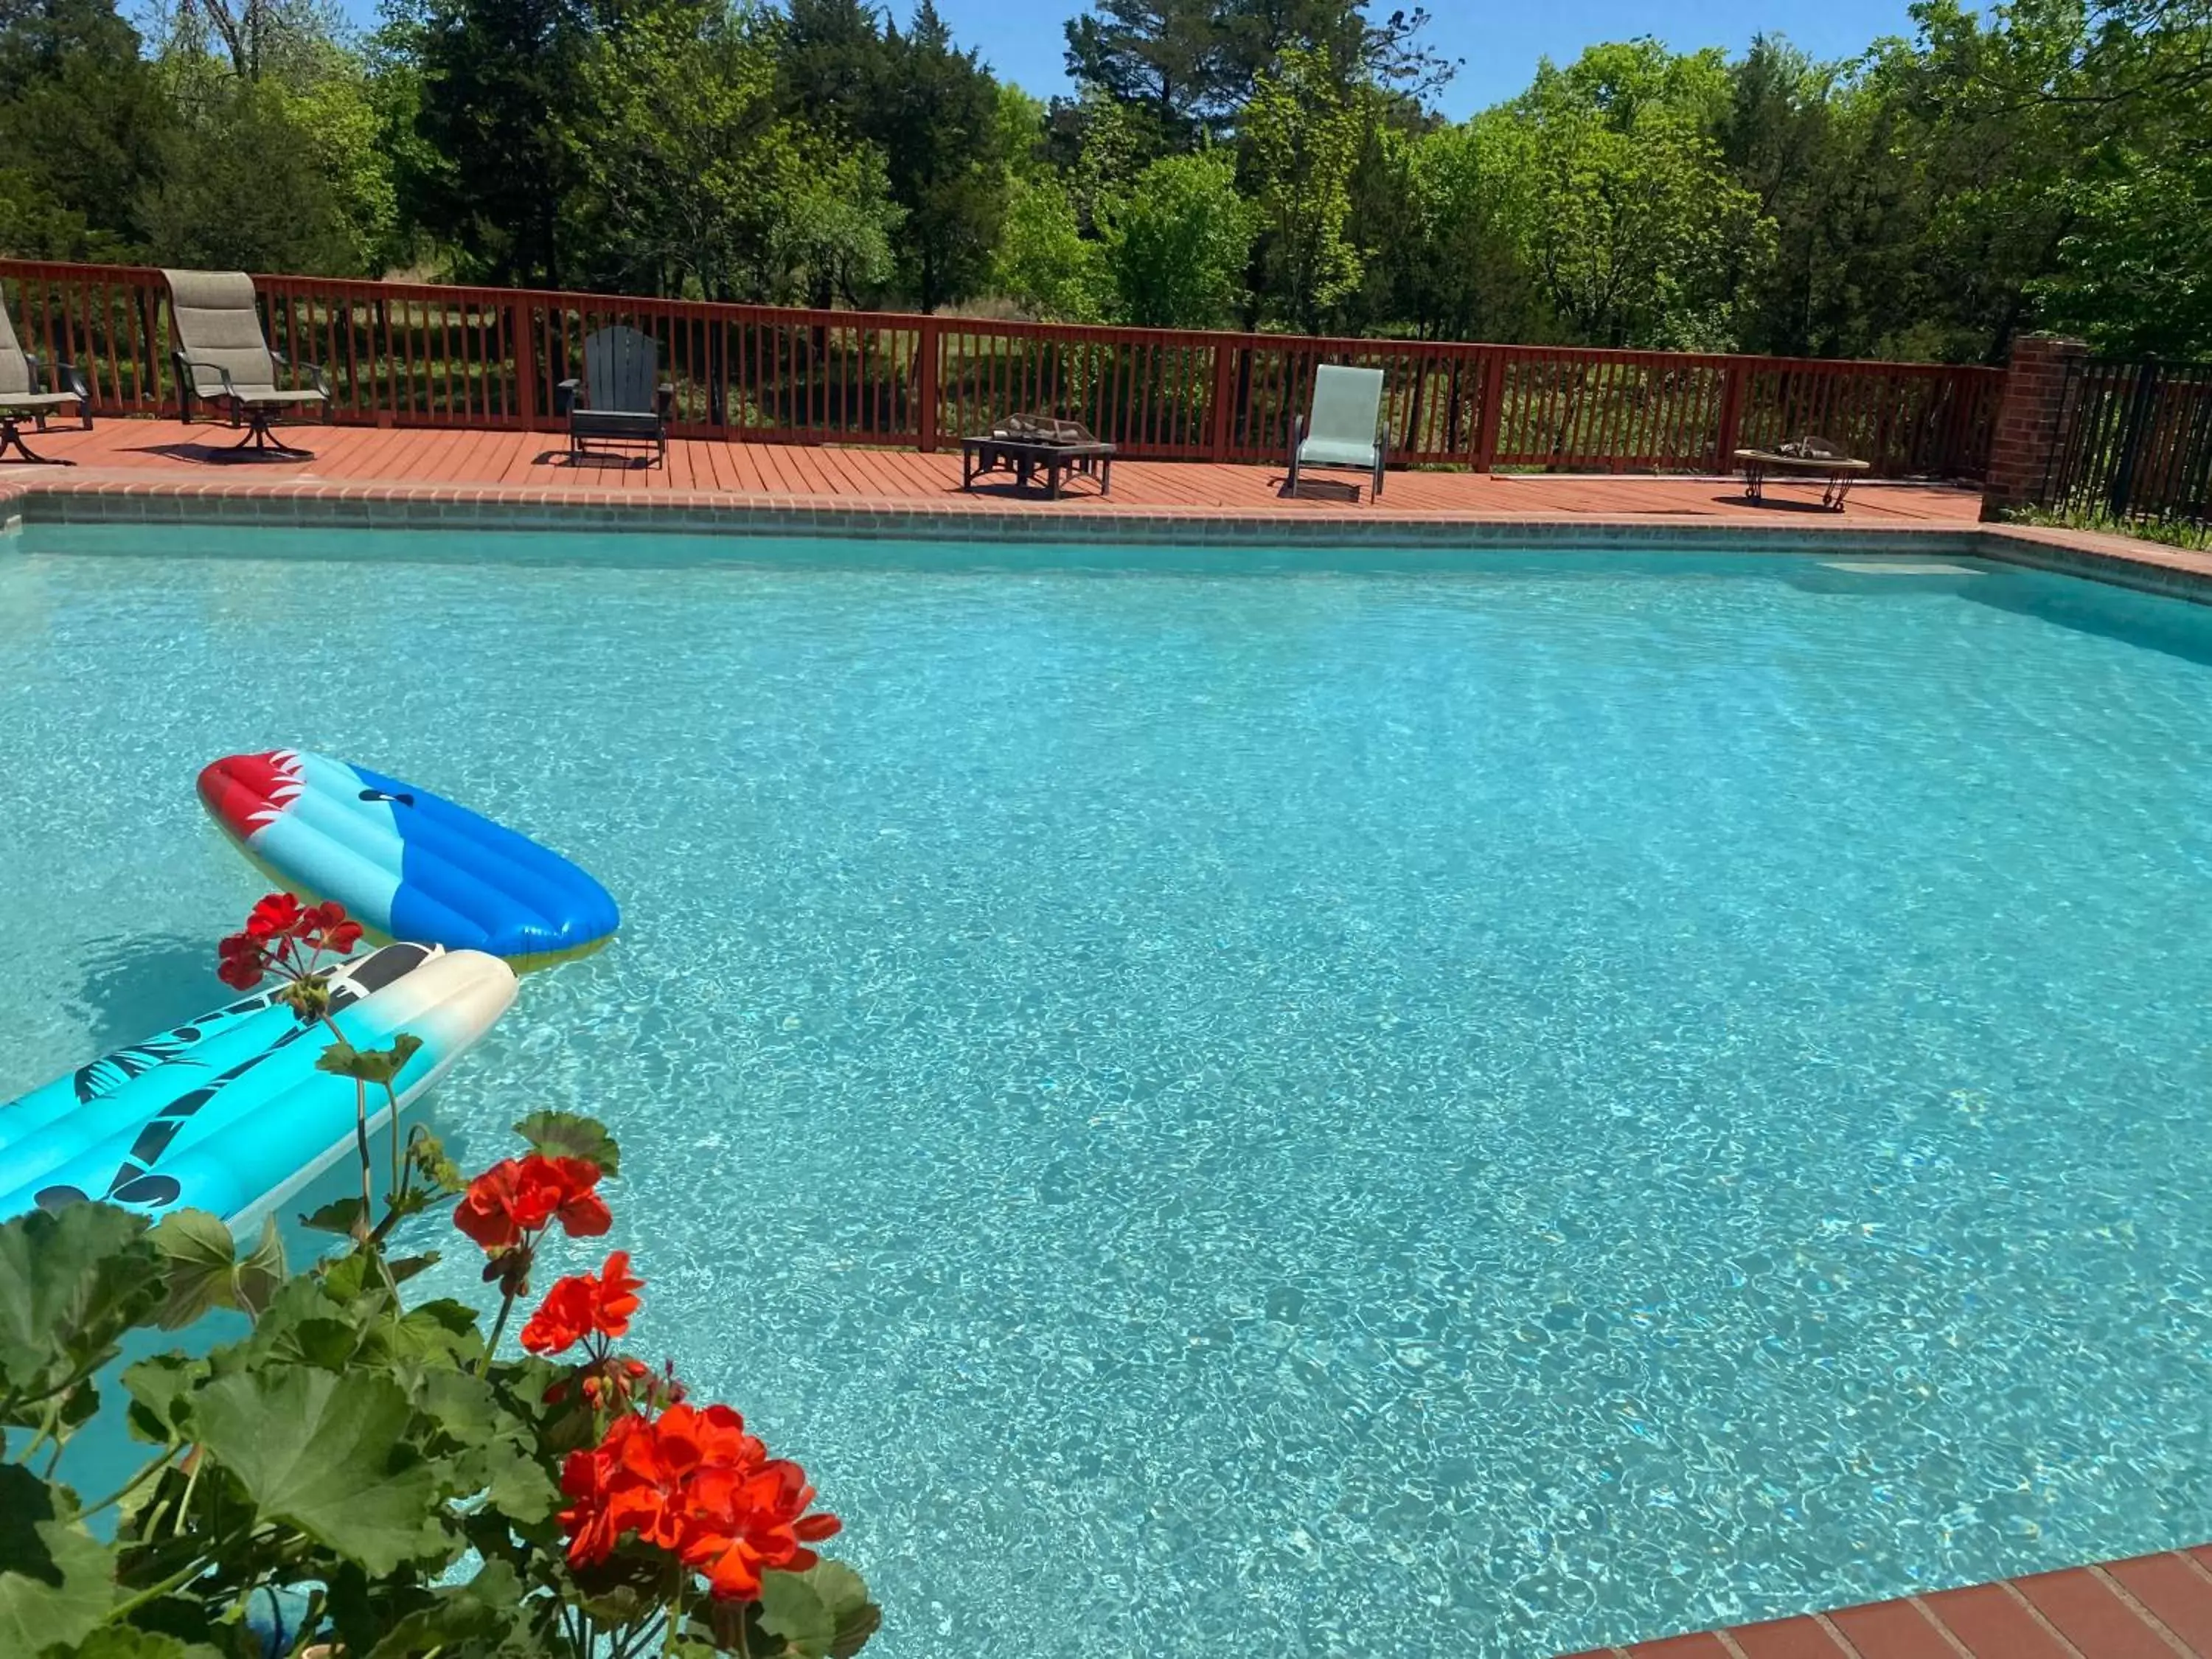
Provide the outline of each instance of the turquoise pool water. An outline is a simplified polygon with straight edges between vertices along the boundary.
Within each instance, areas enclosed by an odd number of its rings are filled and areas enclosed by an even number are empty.
[[[2212,1537],[2212,614],[1996,566],[1848,568],[1781,555],[1494,557],[1426,576],[901,572],[886,548],[815,549],[837,566],[718,567],[674,544],[199,534],[33,527],[0,550],[0,1097],[216,999],[210,947],[260,885],[194,803],[193,772],[216,753],[295,742],[423,782],[547,838],[617,893],[627,927],[607,953],[526,981],[519,1006],[434,1105],[465,1157],[490,1158],[523,1108],[599,1111],[625,1140],[617,1229],[651,1282],[640,1338],[807,1463],[889,1612],[884,1656],[1534,1655]],[[458,1255],[429,1288],[482,1293]]]

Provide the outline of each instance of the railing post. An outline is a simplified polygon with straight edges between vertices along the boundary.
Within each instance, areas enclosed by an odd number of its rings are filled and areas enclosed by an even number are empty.
[[[535,333],[532,326],[533,307],[526,295],[519,295],[506,301],[515,368],[516,390],[514,408],[522,427],[526,431],[535,427],[537,420],[537,371]]]
[[[1217,335],[1214,339],[1210,410],[1211,417],[1209,458],[1215,464],[1228,461],[1233,437],[1235,345],[1227,335]]]
[[[1745,368],[1741,359],[1726,359],[1723,370],[1723,380],[1711,472],[1723,476],[1732,472],[1734,452],[1738,447],[1744,392]]]
[[[941,349],[941,325],[936,316],[925,314],[919,320],[916,347],[917,447],[924,453],[933,453],[938,447],[940,430],[939,407],[939,362]]]
[[[1482,373],[1480,398],[1474,441],[1474,457],[1476,469],[1486,474],[1493,471],[1500,439],[1506,353],[1501,349],[1492,349],[1486,355]]]
[[[159,319],[161,301],[157,288],[150,283],[139,289],[143,349],[137,389],[137,401],[142,406],[150,404],[151,411],[159,416],[169,412],[162,390],[163,355],[160,345]],[[120,386],[116,388],[118,403],[123,403],[123,391]]]

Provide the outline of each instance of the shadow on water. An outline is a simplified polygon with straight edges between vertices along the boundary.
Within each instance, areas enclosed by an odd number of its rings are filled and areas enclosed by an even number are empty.
[[[2157,652],[2198,665],[2212,666],[2212,607],[2064,574],[1973,562],[1930,561],[1922,564],[1884,560],[1861,566],[1811,561],[1788,574],[1791,585],[1805,592],[1863,596],[1910,592],[1944,594],[2069,630]]]
[[[2029,571],[2002,571],[1960,586],[1960,595],[1979,604],[2075,631],[2160,653],[2201,665],[2212,666],[2212,608],[2180,599],[2066,576]]]
[[[227,989],[215,975],[215,942],[197,936],[156,936],[106,939],[94,943],[76,998],[87,1018],[94,1054],[104,1054],[173,1028],[234,1000],[238,994]]]

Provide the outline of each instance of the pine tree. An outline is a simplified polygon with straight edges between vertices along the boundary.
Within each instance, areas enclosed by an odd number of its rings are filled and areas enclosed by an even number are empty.
[[[896,240],[903,284],[925,312],[975,293],[988,279],[1008,191],[996,84],[976,51],[959,52],[932,0],[920,0],[906,33],[888,27],[884,42],[885,70],[866,135],[881,145],[888,159],[893,198],[907,213]]]

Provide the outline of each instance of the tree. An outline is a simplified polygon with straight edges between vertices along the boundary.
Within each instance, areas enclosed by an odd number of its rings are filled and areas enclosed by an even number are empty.
[[[434,163],[411,181],[417,222],[453,249],[462,274],[501,283],[560,285],[566,270],[561,225],[578,171],[570,137],[580,112],[583,63],[592,31],[582,0],[422,0],[422,11],[403,22],[422,70],[416,129]]]
[[[141,52],[140,36],[117,12],[112,0],[39,0],[0,9],[0,240],[10,252],[31,257],[112,259],[133,257],[143,249],[143,200],[160,176],[173,116]]]
[[[1113,276],[1107,266],[1105,246],[1083,235],[1073,203],[1059,180],[1049,177],[1016,180],[1012,185],[991,275],[993,288],[1033,316],[1053,320],[1097,322],[1104,319],[1113,299]]]
[[[218,59],[170,59],[160,65],[177,118],[166,130],[160,180],[148,190],[141,209],[150,253],[160,262],[175,265],[347,274],[361,271],[363,251],[325,168],[325,155],[344,145],[346,134],[310,132],[285,89],[272,81],[240,77]],[[329,142],[331,152],[319,152],[318,138]]]
[[[793,118],[848,140],[873,134],[887,68],[884,30],[876,9],[860,0],[789,0],[778,40],[778,76],[783,109]]]
[[[1318,332],[1322,316],[1358,283],[1362,270],[1358,253],[1346,234],[1350,210],[1349,183],[1360,143],[1358,118],[1335,81],[1327,58],[1316,49],[1293,48],[1285,52],[1275,69],[1261,76],[1242,121],[1249,175],[1256,181],[1255,204],[1264,235],[1261,253],[1267,303],[1278,318],[1304,332]]]
[[[1242,283],[1253,236],[1251,210],[1237,191],[1234,161],[1225,151],[1208,151],[1198,155],[1162,158],[1145,169],[1128,192],[1111,201],[1104,229],[1105,261],[1113,276],[1121,319],[1138,325],[1171,328],[1210,328],[1222,325],[1242,300]]]
[[[1764,260],[1772,234],[1753,197],[1728,174],[1711,133],[1727,104],[1725,68],[1716,52],[1676,57],[1648,40],[1590,50],[1566,70],[1543,64],[1533,88],[1512,106],[1529,139],[1529,258],[1541,297],[1574,337],[1594,344],[1717,350],[1734,344],[1735,301],[1730,280]]]
[[[1007,188],[996,84],[975,51],[957,52],[932,0],[920,0],[908,32],[886,31],[885,76],[867,131],[886,155],[892,198],[906,213],[895,243],[902,284],[925,312],[979,290],[988,276],[1006,202]]]
[[[1549,331],[1530,278],[1527,252],[1533,212],[1534,155],[1528,129],[1498,112],[1490,112],[1457,126],[1446,126],[1409,137],[1389,134],[1393,161],[1403,172],[1407,213],[1370,258],[1388,278],[1386,314],[1409,321],[1422,337],[1498,340],[1540,339]]]
[[[1077,84],[1141,114],[1149,156],[1183,149],[1229,118],[1238,101],[1220,0],[1098,0],[1092,9],[1066,23],[1067,74]]]
[[[574,214],[592,249],[592,272],[611,286],[722,300],[854,301],[889,274],[890,233],[899,216],[889,203],[882,155],[866,143],[834,143],[826,133],[800,128],[783,115],[778,45],[760,15],[718,3],[672,5],[633,15],[618,38],[593,41],[582,64],[586,96],[576,129],[581,175]]]
[[[1094,0],[1091,9],[1066,23],[1066,66],[1071,80],[1146,115],[1155,156],[1228,136],[1238,126],[1260,82],[1291,49],[1318,53],[1322,65],[1312,71],[1332,82],[1342,96],[1367,82],[1419,98],[1443,85],[1454,69],[1420,44],[1429,17],[1421,9],[1394,10],[1379,23],[1369,20],[1364,0]]]

